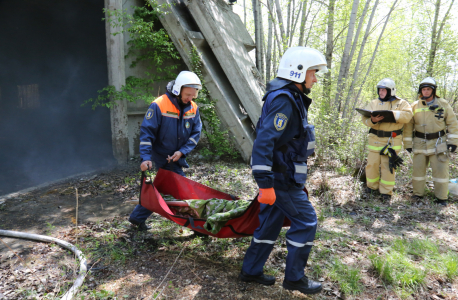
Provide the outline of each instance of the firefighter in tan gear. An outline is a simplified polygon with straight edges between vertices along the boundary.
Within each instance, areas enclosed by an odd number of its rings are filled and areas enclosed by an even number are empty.
[[[420,199],[425,195],[426,171],[429,163],[431,165],[434,184],[434,190],[437,204],[447,205],[449,174],[449,152],[455,152],[458,144],[458,121],[450,105],[443,99],[436,95],[437,84],[433,78],[429,77],[420,82],[418,93],[420,98],[412,104],[412,108],[414,116],[405,129],[404,142],[406,150],[413,153],[413,173],[412,178],[414,198]]]
[[[391,148],[394,156],[402,150],[402,130],[405,124],[409,122],[412,118],[412,111],[409,103],[395,95],[395,83],[392,79],[386,78],[377,83],[377,90],[379,98],[370,102],[365,109],[373,111],[384,110],[389,110],[393,111],[395,123],[383,121],[384,117],[379,115],[368,117],[363,116],[362,119],[363,124],[370,127],[368,139],[369,144],[368,147],[369,151],[366,168],[367,192],[370,193],[379,191],[384,200],[390,200],[395,183],[395,172],[394,168],[390,168],[390,157],[380,153],[387,146]]]

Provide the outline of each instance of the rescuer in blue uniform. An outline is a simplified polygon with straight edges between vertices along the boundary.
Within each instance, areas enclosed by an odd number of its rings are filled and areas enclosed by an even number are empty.
[[[260,225],[254,233],[251,244],[246,253],[239,278],[243,281],[253,281],[266,285],[275,284],[275,277],[263,274],[263,267],[281,230],[285,217],[291,221],[291,228],[286,232],[287,251],[285,275],[283,287],[290,290],[297,290],[305,294],[312,294],[320,292],[322,288],[321,284],[306,277],[304,271],[315,236],[317,225],[316,213],[304,190],[307,173],[307,157],[314,152],[315,144],[314,126],[307,123],[307,112],[312,100],[307,96],[316,80],[315,73],[327,71],[325,58],[319,51],[306,47],[294,47],[287,50],[280,61],[277,77],[268,84],[267,92],[263,98],[264,103],[261,116],[256,127],[257,136],[253,146],[251,166],[253,175],[259,187],[258,201],[261,203],[259,217]]]
[[[151,170],[153,160],[157,171],[160,168],[172,171],[180,175],[185,176],[182,167],[189,168],[185,158],[196,146],[200,138],[202,126],[197,105],[192,99],[196,98],[199,90],[202,88],[201,82],[195,73],[187,71],[182,71],[177,77],[175,81],[169,82],[166,93],[157,99],[151,104],[146,113],[140,129],[140,154],[142,162],[140,167],[142,171]],[[132,224],[137,225],[139,230],[142,231],[149,229],[145,222],[152,212],[138,204],[128,219]]]

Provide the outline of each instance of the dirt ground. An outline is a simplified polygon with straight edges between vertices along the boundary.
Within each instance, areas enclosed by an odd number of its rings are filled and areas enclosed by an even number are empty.
[[[323,293],[309,297],[296,292],[285,291],[281,286],[284,274],[286,251],[285,228],[282,232],[266,265],[265,272],[277,277],[276,285],[268,287],[239,281],[237,277],[247,248],[252,238],[220,239],[196,236],[189,229],[181,227],[154,214],[147,223],[154,228],[146,232],[139,232],[126,221],[134,206],[131,202],[138,198],[138,162],[133,161],[130,166],[104,173],[90,175],[50,186],[8,200],[0,206],[0,229],[12,230],[53,236],[78,245],[88,259],[91,270],[77,299],[458,299],[458,287],[455,273],[442,273],[437,266],[426,264],[428,255],[414,254],[411,264],[417,264],[426,276],[418,285],[400,285],[396,281],[388,282],[374,269],[372,254],[383,258],[393,252],[394,241],[405,240],[409,246],[419,240],[433,241],[439,252],[455,257],[458,243],[458,228],[457,205],[454,201],[446,207],[439,207],[427,198],[422,202],[410,201],[409,170],[406,166],[399,172],[396,192],[390,203],[383,203],[379,197],[360,192],[363,185],[337,165],[328,162],[325,167],[312,162],[307,186],[319,220],[319,229],[306,272],[311,277],[324,283]],[[55,299],[69,288],[77,274],[76,263],[71,253],[55,245],[1,237],[8,247],[0,242],[0,299]],[[239,162],[207,162],[191,158],[191,168],[185,171],[189,178],[217,189],[237,195],[244,199],[252,199],[257,190],[248,166]],[[76,187],[79,195],[78,224],[76,229]],[[23,258],[18,258],[10,248]]]

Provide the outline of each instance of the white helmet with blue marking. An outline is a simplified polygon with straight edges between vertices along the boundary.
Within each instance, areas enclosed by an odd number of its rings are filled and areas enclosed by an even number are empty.
[[[188,71],[182,71],[178,75],[172,88],[172,93],[177,96],[179,96],[181,92],[181,88],[184,87],[189,87],[194,88],[198,90],[202,89],[202,85],[200,80],[196,74],[192,72]]]
[[[323,54],[319,51],[315,49],[307,47],[300,46],[298,47],[292,47],[287,50],[282,57],[280,61],[278,70],[277,77],[286,79],[290,80],[294,82],[301,83],[305,81],[305,75],[307,70],[317,70],[317,73],[324,73],[328,71],[327,67],[327,63],[325,58]]]

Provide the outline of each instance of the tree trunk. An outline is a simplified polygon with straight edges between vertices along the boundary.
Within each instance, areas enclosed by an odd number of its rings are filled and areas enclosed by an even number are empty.
[[[366,0],[366,3],[361,16],[360,15],[360,19],[353,43],[349,58],[348,59],[347,64],[345,68],[344,74],[344,78],[348,78],[351,64],[358,42],[359,37],[363,24],[366,15],[370,4],[371,0]],[[345,100],[345,104],[344,104],[342,117],[345,118],[346,116],[347,108],[349,100],[349,95],[351,94],[347,94],[347,96]],[[353,74],[355,75],[355,71]]]
[[[272,53],[271,51],[272,47],[272,34],[273,36],[272,28],[273,24],[272,19],[269,14],[268,17],[268,33],[267,42],[266,61],[266,84],[271,78],[271,71],[272,61],[271,63]],[[272,0],[268,0],[268,4],[267,2],[268,7],[272,7]]]
[[[317,13],[313,16],[310,27],[309,26],[309,31],[305,42],[304,45],[305,46],[307,45],[308,41],[309,38],[312,31],[312,29],[314,25],[314,21],[317,16],[318,16],[318,12],[319,12],[323,4],[324,3],[320,1],[320,7],[318,9]],[[310,12],[310,7],[309,10]]]
[[[327,34],[326,49],[326,53],[325,55],[328,69],[331,69],[332,67],[333,50],[334,44],[334,16],[335,6],[336,0],[329,0],[328,11]],[[331,97],[331,84],[332,86],[331,77],[331,72],[329,71],[325,74],[324,81],[324,96],[330,103]]]
[[[366,80],[371,70],[373,62],[374,62],[377,51],[384,32],[386,28],[386,26],[389,20],[391,14],[394,9],[396,4],[397,4],[398,0],[395,0],[386,18],[383,28],[377,41],[376,46],[374,50],[373,54],[371,58],[370,63],[365,76],[362,83],[361,82],[360,88],[358,92],[357,96],[355,100],[355,105],[357,102],[357,100],[359,97]]]
[[[305,27],[308,15],[307,13],[306,15],[307,3],[308,0],[305,0],[305,2],[302,2],[302,15],[300,29],[300,34],[298,46],[302,46],[304,41]],[[334,1],[336,0],[332,0],[330,1]]]
[[[358,77],[359,69],[363,54],[364,48],[371,30],[371,26],[379,0],[376,0],[372,9],[372,11],[367,25],[365,34],[362,41],[355,68],[351,85],[347,96],[346,103],[348,103],[351,96],[352,96],[356,82]],[[344,107],[344,111],[343,118],[347,117],[346,116],[346,111]],[[353,110],[351,111],[354,111],[355,105],[356,105],[354,102],[353,106]]]
[[[341,106],[342,92],[344,85],[345,77],[345,73],[346,67],[348,63],[351,43],[352,43],[354,31],[356,20],[357,12],[359,4],[359,0],[354,0],[349,23],[346,40],[340,68],[338,77],[336,94],[335,98],[335,102],[338,106],[338,112],[342,111],[341,110]]]
[[[261,55],[262,51],[261,40],[261,30],[259,24],[259,19],[257,7],[259,6],[257,4],[258,0],[252,0],[252,6],[254,19],[255,31],[255,35],[256,55],[256,66],[259,72],[261,72]]]
[[[261,5],[259,0],[255,2],[257,2],[257,12],[259,24],[260,37],[261,55],[261,67],[260,71],[263,78],[265,79],[265,53],[264,36],[264,32],[262,14],[262,10]]]
[[[273,50],[272,67],[272,77],[276,78],[277,64],[277,54],[276,56],[277,50],[276,44],[275,42],[273,46]]]
[[[276,20],[275,16],[275,12],[273,8],[273,0],[267,2],[267,5],[270,17],[273,23],[273,30],[275,35],[275,39],[274,39],[278,47],[278,52],[281,53],[281,48],[282,50],[281,44],[281,40],[279,36],[277,31],[276,24],[275,20]]]
[[[247,25],[246,20],[246,14],[247,16],[246,11],[246,0],[243,1],[244,16],[244,23],[246,28],[246,23]]]
[[[290,37],[291,27],[291,1],[293,0],[286,0],[288,1],[287,8],[287,13],[286,30],[286,41],[288,42]]]
[[[296,31],[296,27],[299,19],[299,16],[302,10],[303,2],[301,2],[298,7],[296,16],[293,19],[292,24],[291,35],[289,41],[289,47],[291,47],[294,36],[294,32]],[[294,5],[293,6],[294,10],[296,10]],[[294,2],[292,3],[294,4]]]
[[[279,0],[275,0],[277,15],[279,25],[281,34],[281,41],[280,41],[283,46],[284,51],[286,51],[286,45],[285,38],[286,38],[284,26],[282,15],[281,8]]]
[[[429,53],[429,59],[427,69],[427,75],[433,77],[434,75],[434,63],[438,45],[440,41],[440,36],[453,4],[455,0],[452,0],[449,7],[447,12],[442,20],[439,30],[437,30],[438,20],[441,2],[441,0],[437,0],[435,6],[435,14],[433,26],[432,30],[431,43],[431,47]]]

